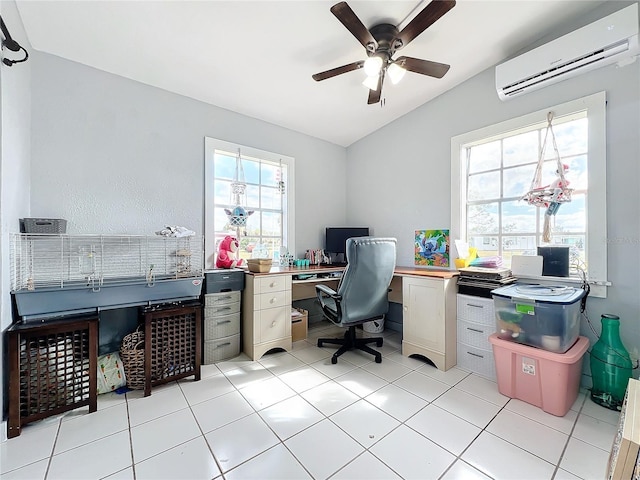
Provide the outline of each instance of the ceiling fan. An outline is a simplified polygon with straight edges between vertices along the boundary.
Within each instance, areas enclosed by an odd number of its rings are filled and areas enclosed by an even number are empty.
[[[456,5],[456,0],[433,0],[400,31],[396,26],[389,24],[379,24],[367,29],[346,2],[337,3],[329,9],[334,15],[366,49],[368,58],[312,75],[313,80],[320,81],[345,73],[363,68],[368,75],[363,84],[369,88],[368,104],[374,104],[380,101],[383,82],[387,73],[393,84],[397,83],[407,71],[442,79],[449,69],[449,65],[416,58],[403,56],[393,59],[395,52],[404,47]]]

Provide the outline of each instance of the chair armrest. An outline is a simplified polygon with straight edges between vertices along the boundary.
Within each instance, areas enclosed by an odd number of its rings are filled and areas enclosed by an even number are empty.
[[[339,323],[341,316],[341,308],[340,303],[342,299],[341,295],[337,294],[337,292],[324,284],[316,284],[316,295],[325,316],[334,323]]]
[[[327,286],[323,284],[317,284],[315,285],[317,294],[318,296],[321,292],[335,299],[335,298],[340,297],[338,296],[336,291]]]

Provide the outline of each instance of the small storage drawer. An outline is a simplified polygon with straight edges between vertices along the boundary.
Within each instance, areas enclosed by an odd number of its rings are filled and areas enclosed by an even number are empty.
[[[231,292],[228,292],[212,294],[205,294],[205,307],[210,307],[218,305],[223,305],[235,303],[239,303],[241,298],[241,291],[235,291]]]
[[[463,320],[458,320],[457,325],[457,341],[469,345],[477,347],[482,349],[491,351],[492,348],[488,338],[495,330],[494,326],[484,325],[475,323],[471,323]]]
[[[204,353],[203,355],[205,364],[211,364],[223,360],[237,356],[240,352],[240,333],[234,335],[204,342]]]
[[[223,271],[209,272],[205,272],[205,284],[204,293],[209,294],[223,292],[244,290],[244,270],[221,270]]]
[[[204,326],[204,339],[205,341],[217,339],[240,333],[240,313],[234,313],[229,315],[217,316],[214,318],[209,318],[205,315]]]
[[[205,318],[210,318],[219,316],[232,314],[240,312],[240,303],[225,305],[219,305],[211,307],[205,307],[204,314]]]
[[[493,329],[491,333],[495,332],[495,325],[494,304],[493,299],[490,299],[467,295],[459,294],[457,296],[457,318],[471,322],[486,325],[491,325]]]
[[[457,345],[457,366],[465,370],[473,372],[495,381],[496,376],[493,352],[485,350],[459,342]]]
[[[291,277],[289,276],[285,276],[270,275],[262,277],[256,278],[255,282],[256,286],[256,293],[261,293],[263,294],[268,292],[281,291],[289,289],[290,291]]]

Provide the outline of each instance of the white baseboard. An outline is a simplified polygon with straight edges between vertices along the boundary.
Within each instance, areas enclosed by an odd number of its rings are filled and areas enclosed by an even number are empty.
[[[2,421],[0,424],[0,442],[4,442],[7,441],[7,421]]]

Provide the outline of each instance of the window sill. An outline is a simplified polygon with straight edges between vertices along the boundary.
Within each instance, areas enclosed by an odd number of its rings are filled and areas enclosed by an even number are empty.
[[[536,283],[546,285],[557,285],[578,286],[582,284],[582,279],[577,277],[563,277],[541,276],[522,276],[517,276],[518,280],[524,283],[531,284]],[[607,287],[611,286],[611,282],[605,281],[589,280],[590,290],[589,296],[600,298],[607,298]]]

